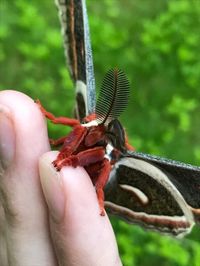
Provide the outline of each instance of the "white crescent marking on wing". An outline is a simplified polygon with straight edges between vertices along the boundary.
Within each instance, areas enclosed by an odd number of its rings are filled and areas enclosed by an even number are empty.
[[[132,193],[140,200],[143,205],[144,205],[148,204],[149,200],[147,196],[139,189],[135,187],[133,187],[129,185],[123,184],[118,185],[124,190]]]

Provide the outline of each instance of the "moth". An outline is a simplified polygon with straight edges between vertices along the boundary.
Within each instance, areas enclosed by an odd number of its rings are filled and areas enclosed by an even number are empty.
[[[96,188],[102,215],[103,213],[103,186],[104,188],[105,198],[104,205],[109,213],[114,214],[131,223],[139,224],[143,227],[176,236],[183,236],[190,232],[195,223],[200,224],[200,167],[195,166],[134,151],[129,147],[124,130],[117,118],[121,114],[127,103],[127,97],[123,98],[124,104],[119,105],[110,112],[107,106],[112,106],[113,95],[108,97],[100,96],[100,100],[97,101],[96,112],[95,109],[95,83],[89,28],[85,0],[57,0],[56,3],[58,8],[64,42],[64,48],[72,79],[74,82],[76,93],[76,98],[75,115],[84,129],[87,128],[99,127],[99,130],[94,130],[96,135],[100,135],[104,132],[105,139],[99,139],[94,146],[96,147],[98,156],[102,158],[101,163],[90,161],[88,171],[95,185],[99,185],[97,181],[106,160],[108,161],[106,171],[110,170],[110,175],[102,177],[103,183],[99,182],[101,189]],[[124,73],[115,68],[108,73],[102,85],[106,90],[108,94],[113,86],[113,80],[121,82],[122,91],[127,89],[128,83]],[[66,157],[62,159],[62,151],[69,146],[65,142],[57,159],[54,163],[58,170],[62,166],[62,162],[67,161]],[[86,135],[87,143],[91,142],[97,138]],[[104,153],[100,155],[100,147],[104,146]],[[52,114],[46,113],[47,117],[53,120]],[[53,144],[63,143],[62,138]],[[72,146],[68,138],[70,148]],[[91,153],[88,158],[91,161]],[[102,132],[101,126],[105,128]],[[83,159],[87,160],[87,156]]]
[[[75,167],[80,166],[84,167],[88,173],[96,189],[100,210],[100,214],[104,216],[104,194],[103,190],[108,180],[112,167],[123,155],[127,149],[131,148],[126,139],[124,130],[117,118],[118,118],[127,105],[129,92],[129,82],[124,72],[116,68],[109,70],[103,81],[95,112],[85,117],[82,123],[78,120],[65,117],[55,117],[53,114],[46,111],[39,101],[37,102],[41,110],[46,117],[54,123],[67,125],[73,128],[70,134],[57,140],[51,140],[51,144],[56,145],[62,144],[62,147],[56,159],[53,163],[54,167],[59,171],[64,166],[71,166]]]

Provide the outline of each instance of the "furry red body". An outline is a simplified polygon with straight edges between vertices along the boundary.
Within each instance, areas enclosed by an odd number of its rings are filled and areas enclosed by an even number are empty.
[[[64,166],[70,166],[74,167],[81,166],[85,168],[89,175],[95,187],[100,208],[101,215],[104,215],[104,194],[103,190],[108,180],[112,166],[123,152],[129,149],[133,150],[133,148],[128,144],[125,132],[118,120],[113,120],[111,119],[109,123],[106,123],[107,119],[109,120],[109,114],[112,113],[112,107],[115,106],[115,101],[112,100],[107,114],[103,116],[104,120],[99,123],[97,123],[95,114],[91,114],[84,118],[84,124],[81,124],[79,120],[65,117],[56,117],[51,113],[45,110],[39,101],[36,102],[45,116],[54,123],[66,125],[71,127],[74,129],[68,135],[57,140],[50,140],[51,145],[63,145],[56,159],[53,163],[54,167],[59,171]],[[120,78],[118,79],[118,70],[115,70],[113,76],[116,80],[114,79],[115,89],[122,89],[123,86],[120,87]],[[120,105],[126,95],[124,91],[120,91],[122,96],[118,95],[120,101],[117,103],[118,109],[115,109],[115,113],[119,109],[121,113]],[[113,99],[116,99],[117,94],[113,93]],[[110,98],[104,95],[103,101],[105,105],[104,99]],[[109,144],[111,149],[107,151]],[[126,83],[128,83],[125,79]],[[122,77],[123,82],[123,76]]]
[[[111,169],[112,161],[105,157],[106,153],[106,147],[109,142],[107,138],[105,133],[106,127],[105,125],[86,126],[81,124],[78,120],[64,117],[56,117],[51,113],[47,112],[42,106],[38,100],[37,102],[43,114],[51,121],[56,124],[63,124],[74,128],[66,137],[61,138],[57,140],[50,140],[51,144],[56,145],[62,144],[62,147],[55,161],[53,161],[53,164],[58,171],[64,166],[71,166],[75,167],[80,166],[84,167],[88,173],[96,189],[97,196],[100,208],[100,214],[104,216],[104,194],[103,189],[109,177]],[[84,121],[87,123],[95,120],[95,115],[93,114],[86,117]],[[115,156],[119,153],[115,152]]]

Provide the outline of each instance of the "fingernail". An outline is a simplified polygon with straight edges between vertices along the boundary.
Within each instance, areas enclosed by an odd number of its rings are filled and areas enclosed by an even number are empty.
[[[15,135],[14,128],[11,116],[11,113],[9,109],[5,106],[0,104],[0,163],[4,170],[9,167],[13,160],[15,151]]]
[[[61,222],[64,216],[65,208],[65,196],[63,186],[62,178],[60,174],[55,169],[52,164],[53,159],[50,158],[52,157],[48,157],[48,153],[43,155],[40,159],[39,164],[39,168],[41,183],[43,191],[49,210],[51,216],[53,220],[57,223]]]

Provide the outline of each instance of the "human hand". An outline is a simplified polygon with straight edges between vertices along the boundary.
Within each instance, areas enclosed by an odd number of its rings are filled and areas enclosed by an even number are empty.
[[[50,151],[45,120],[37,105],[28,97],[21,93],[13,91],[0,91],[0,98],[0,266],[55,266],[60,265],[101,266],[117,266],[121,264],[113,231],[107,215],[103,217],[99,215],[99,208],[94,187],[89,177],[84,169],[80,167],[74,168],[64,167],[60,172],[56,172],[51,163],[55,158],[57,153]]]

